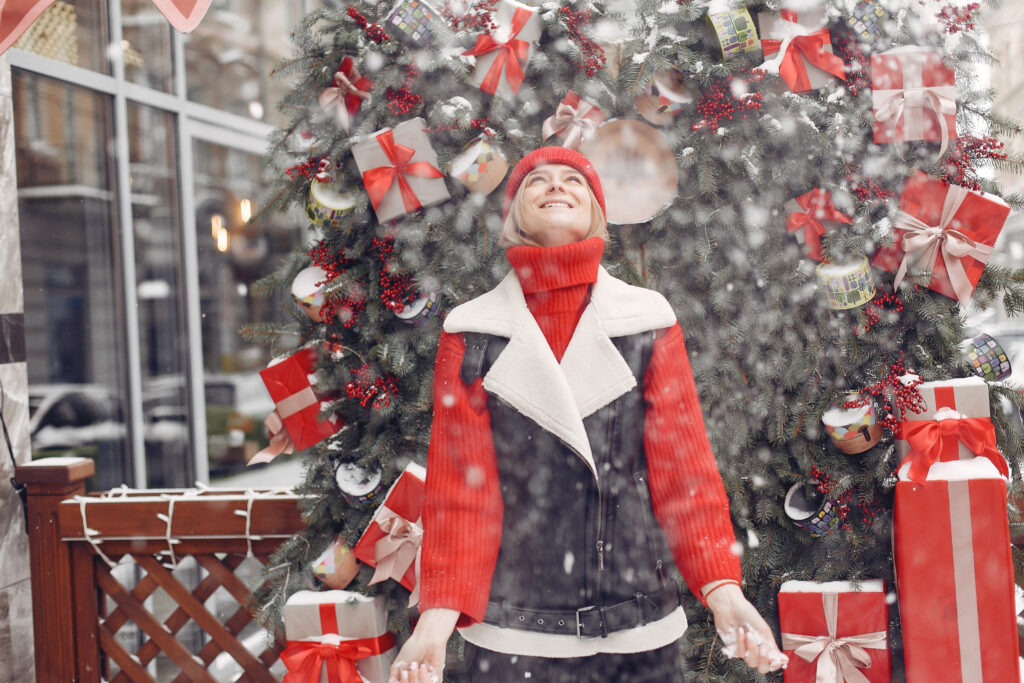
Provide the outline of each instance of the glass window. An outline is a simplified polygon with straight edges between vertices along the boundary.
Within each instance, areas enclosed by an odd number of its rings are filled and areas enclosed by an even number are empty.
[[[298,222],[276,214],[247,225],[263,193],[258,156],[240,150],[197,140],[194,145],[196,217],[209,463],[212,478],[243,469],[248,458],[268,443],[263,422],[274,407],[257,373],[269,360],[269,349],[244,342],[238,330],[249,321],[283,320],[285,314],[276,300],[250,296],[249,287],[256,280],[270,273],[304,238]]]
[[[121,0],[122,14],[122,47],[126,79],[131,82],[165,92],[173,92],[173,64],[171,48],[172,28],[166,19],[151,0]]]
[[[271,77],[270,72],[280,62],[292,55],[292,49],[288,39],[289,31],[301,15],[303,3],[299,0],[214,0],[207,15],[195,30],[186,36],[186,70],[188,97],[192,101],[253,119],[279,125],[284,124],[284,118],[277,112],[276,105],[287,93],[288,81]]]
[[[189,439],[189,421],[186,361],[186,329],[184,321],[176,142],[173,114],[130,102],[127,109],[132,212],[134,233],[138,327],[140,351],[148,483],[152,487],[180,487],[194,485],[195,476]]]
[[[33,457],[72,453],[95,459],[97,473],[88,486],[102,490],[132,481],[126,423],[121,270],[117,235],[116,202],[110,157],[112,125],[111,98],[47,78],[14,70],[13,75],[16,156],[25,306],[25,327],[31,415],[30,422]]]
[[[14,47],[46,57],[108,75],[110,71],[107,49],[109,40],[107,26],[106,2],[99,0],[77,0],[73,3],[62,0],[57,0],[32,23],[15,43]]]

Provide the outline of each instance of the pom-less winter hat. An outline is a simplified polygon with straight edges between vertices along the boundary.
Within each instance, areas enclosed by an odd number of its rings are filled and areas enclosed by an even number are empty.
[[[516,164],[508,178],[503,207],[503,220],[507,217],[514,197],[521,183],[530,172],[539,166],[546,164],[558,164],[570,166],[583,174],[595,196],[603,212],[607,213],[601,183],[593,164],[585,156],[570,148],[558,146],[547,146],[539,148],[528,154]]]

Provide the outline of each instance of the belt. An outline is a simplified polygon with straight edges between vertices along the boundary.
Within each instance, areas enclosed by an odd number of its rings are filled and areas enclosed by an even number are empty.
[[[663,618],[673,612],[680,604],[679,588],[673,580],[652,594],[635,593],[633,599],[608,606],[590,605],[574,609],[541,609],[511,606],[505,601],[488,603],[483,622],[501,627],[550,634],[573,635],[581,639],[605,637],[610,633],[634,628]]]

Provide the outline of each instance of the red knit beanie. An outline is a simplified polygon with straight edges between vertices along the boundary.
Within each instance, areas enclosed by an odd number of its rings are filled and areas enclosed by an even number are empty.
[[[507,218],[514,197],[521,183],[532,170],[544,164],[557,164],[570,166],[580,172],[586,179],[597,200],[602,212],[607,213],[601,183],[593,164],[585,156],[570,148],[559,146],[545,146],[537,149],[525,156],[513,169],[507,181],[503,209],[503,220]]]

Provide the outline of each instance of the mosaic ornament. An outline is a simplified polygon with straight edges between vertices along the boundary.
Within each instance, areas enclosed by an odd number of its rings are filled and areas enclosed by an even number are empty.
[[[299,272],[293,281],[291,288],[291,295],[295,301],[313,321],[319,323],[324,322],[321,313],[325,298],[325,286],[329,276],[323,269],[317,266],[310,266]]]
[[[742,8],[718,12],[709,12],[706,20],[717,41],[723,60],[729,60],[743,53],[760,54],[760,43],[754,22],[747,8]]]
[[[507,160],[499,147],[490,141],[488,135],[483,134],[470,141],[450,163],[450,175],[464,184],[471,193],[487,195],[498,187],[504,179],[509,167]]]
[[[661,70],[652,76],[645,87],[645,91],[634,99],[634,105],[637,110],[646,120],[655,125],[664,126],[670,126],[686,105],[692,102],[692,98],[685,90],[683,73],[679,69],[671,68]]]
[[[876,291],[866,257],[862,257],[859,261],[843,264],[824,263],[815,268],[819,285],[825,292],[829,307],[835,310],[844,310],[859,307],[869,302],[875,297]]]
[[[844,409],[843,404],[864,400],[859,393],[849,393],[841,400],[833,403],[822,417],[822,421],[833,442],[839,450],[847,454],[857,454],[868,450],[879,442],[884,431],[878,421],[876,409],[870,399],[862,406]]]
[[[795,484],[788,490],[784,504],[784,509],[787,516],[795,525],[809,532],[812,537],[817,538],[822,537],[832,532],[839,524],[839,509],[836,502],[817,490],[814,481],[803,481]]]
[[[414,325],[420,324],[435,317],[438,313],[440,309],[440,303],[438,293],[432,292],[411,303],[404,306],[402,311],[394,315],[400,319],[407,323]]]
[[[884,34],[883,25],[889,20],[890,16],[877,0],[861,0],[856,5],[847,20],[848,24],[862,42],[871,43]]]
[[[352,506],[360,506],[374,500],[380,492],[382,479],[381,472],[377,470],[368,472],[363,468],[353,463],[340,463],[337,467],[335,474],[336,483],[344,499]]]
[[[983,333],[969,341],[965,354],[966,359],[975,373],[984,379],[991,381],[997,381],[1009,377],[1012,371],[1010,361],[1005,351],[997,341],[990,335]]]
[[[343,536],[339,534],[327,549],[313,562],[312,571],[315,578],[330,588],[342,590],[349,585],[359,571],[359,564],[352,553],[352,549],[347,544]]]
[[[437,25],[440,20],[440,15],[434,8],[422,0],[400,0],[392,10],[385,22],[400,39],[417,47],[425,47],[431,42]]]

